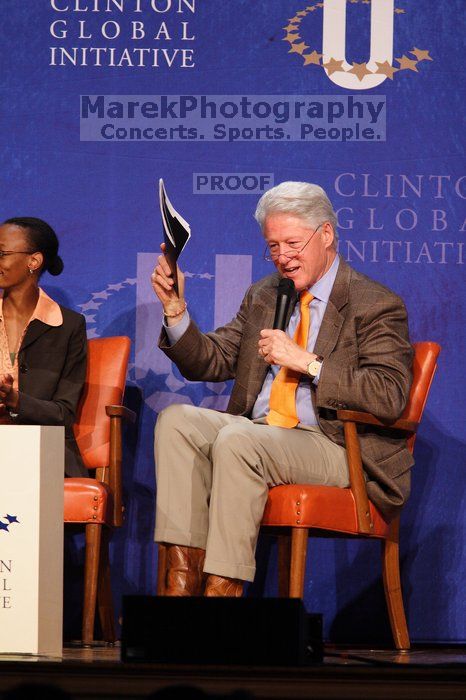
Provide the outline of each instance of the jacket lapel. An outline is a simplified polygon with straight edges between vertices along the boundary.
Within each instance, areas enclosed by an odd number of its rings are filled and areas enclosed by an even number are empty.
[[[314,349],[315,353],[324,357],[328,357],[333,350],[337,342],[343,324],[346,316],[340,311],[346,306],[349,295],[349,288],[351,277],[351,269],[341,257],[335,280],[319,332]]]
[[[25,348],[29,346],[45,333],[53,327],[37,319],[33,319],[29,325],[25,335],[22,342],[19,352],[22,352]]]

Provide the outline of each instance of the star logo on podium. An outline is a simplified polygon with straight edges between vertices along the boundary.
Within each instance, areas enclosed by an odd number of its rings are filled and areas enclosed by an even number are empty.
[[[10,532],[9,527],[13,524],[18,523],[16,524],[20,524],[20,522],[17,517],[18,516],[7,514],[0,518],[0,531]],[[3,522],[6,520],[8,522]]]

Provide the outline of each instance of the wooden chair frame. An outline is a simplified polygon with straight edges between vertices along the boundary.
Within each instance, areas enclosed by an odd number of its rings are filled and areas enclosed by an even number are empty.
[[[410,649],[410,642],[403,602],[399,561],[399,546],[400,516],[396,517],[389,525],[388,534],[382,538],[374,533],[374,525],[366,487],[357,429],[358,425],[376,426],[380,429],[396,430],[406,435],[409,450],[413,451],[415,439],[430,388],[437,366],[436,361],[441,347],[432,341],[414,344],[416,354],[423,351],[430,353],[431,369],[423,379],[425,384],[422,390],[412,403],[411,398],[419,389],[414,382],[410,396],[410,401],[402,417],[389,425],[380,421],[370,413],[347,410],[337,410],[337,418],[343,422],[345,441],[349,468],[350,490],[354,500],[358,532],[353,535],[311,528],[301,525],[287,527],[273,526],[262,526],[263,532],[278,535],[279,596],[304,598],[304,585],[309,534],[317,536],[349,537],[379,539],[381,543],[382,567],[382,575],[385,598],[395,647],[401,651]],[[415,416],[417,420],[411,420],[411,413]],[[411,406],[415,401],[416,407]]]
[[[82,624],[82,643],[89,646],[94,640],[95,615],[97,607],[104,641],[114,643],[116,638],[109,558],[109,547],[111,528],[122,527],[124,519],[124,507],[122,501],[122,418],[134,423],[135,413],[121,405],[106,406],[106,412],[110,419],[110,447],[108,467],[96,469],[95,479],[108,486],[112,497],[113,504],[111,518],[104,526],[100,523],[85,523],[85,532],[84,594]]]
[[[383,425],[369,414],[365,415],[358,412],[339,410],[336,415],[344,422],[344,428],[350,478],[350,487],[355,503],[359,533],[354,536],[332,532],[326,536],[379,539],[381,543],[382,567],[384,592],[395,646],[398,650],[409,650],[410,644],[402,596],[399,560],[399,535],[400,519],[398,515],[390,524],[388,536],[384,539],[372,534],[373,524],[362,467],[359,443],[357,436],[357,424]],[[287,528],[262,526],[262,530],[267,534],[275,534],[278,538],[278,560],[279,596],[304,598],[304,586],[307,556],[307,548],[309,536],[323,536],[322,531],[297,525]],[[391,429],[402,429],[402,422],[397,421],[391,425]],[[417,426],[411,425],[409,431],[410,436],[415,433]]]
[[[64,483],[65,495],[65,525],[79,525],[84,527],[85,539],[84,588],[82,622],[82,643],[88,647],[94,640],[95,615],[98,610],[104,642],[114,643],[116,638],[109,557],[109,542],[112,529],[123,526],[124,510],[122,499],[122,419],[135,422],[136,414],[122,405],[105,405],[105,400],[110,396],[122,401],[127,362],[130,350],[130,338],[122,337],[90,340],[89,343],[109,343],[99,347],[108,349],[102,350],[98,361],[105,363],[105,354],[114,349],[118,352],[116,366],[118,377],[113,385],[108,376],[102,381],[109,382],[109,386],[98,383],[100,378],[92,376],[93,366],[88,366],[87,382],[93,389],[89,405],[91,409],[91,426],[93,414],[102,431],[95,440],[90,436],[88,449],[99,451],[100,457],[92,456],[88,462],[85,449],[83,453],[84,462],[94,478],[66,478]],[[83,395],[78,416],[78,425],[81,412],[88,399],[86,390]],[[105,423],[104,410],[110,425],[101,429]],[[104,387],[105,398],[101,395],[100,386]]]

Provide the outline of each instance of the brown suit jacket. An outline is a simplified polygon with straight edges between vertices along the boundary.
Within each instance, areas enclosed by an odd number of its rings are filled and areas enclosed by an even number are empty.
[[[18,356],[19,410],[14,423],[44,425],[65,425],[65,475],[70,476],[88,476],[87,470],[84,466],[75,440],[72,427],[75,420],[77,406],[84,385],[87,357],[87,343],[85,318],[81,315],[60,305],[64,323],[58,327],[48,325],[37,319],[30,323],[20,348]]]
[[[321,429],[334,443],[344,444],[342,423],[336,419],[336,409],[343,408],[371,412],[383,422],[391,422],[398,418],[407,402],[412,377],[411,370],[413,351],[409,341],[406,309],[401,299],[388,289],[356,271],[340,259],[340,264],[314,350],[325,358],[317,388],[310,382],[310,394]],[[175,363],[185,377],[191,380],[216,381],[235,380],[227,411],[233,414],[249,416],[269,368],[258,355],[257,345],[261,328],[272,328],[279,277],[277,273],[259,281],[248,289],[237,315],[230,323],[212,333],[202,334],[193,322],[178,342],[171,347],[163,330],[159,346]],[[361,447],[369,497],[388,519],[395,516],[409,495],[410,481],[409,470],[413,463],[404,438],[394,431],[381,431],[371,427],[361,431]]]

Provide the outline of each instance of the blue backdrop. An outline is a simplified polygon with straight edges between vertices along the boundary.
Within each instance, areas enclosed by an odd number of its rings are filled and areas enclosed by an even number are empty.
[[[464,246],[466,181],[463,156],[462,97],[460,84],[462,0],[397,0],[394,7],[393,58],[382,60],[390,28],[373,25],[371,58],[370,12],[380,1],[349,0],[344,30],[339,0],[307,3],[303,0],[238,0],[226,3],[199,0],[1,0],[1,216],[40,216],[58,231],[66,270],[60,278],[44,278],[44,287],[54,298],[86,315],[89,337],[126,333],[133,341],[126,402],[139,413],[137,427],[126,432],[125,477],[126,525],[112,541],[112,560],[117,604],[122,593],[153,593],[155,585],[153,429],[157,412],[174,400],[224,408],[230,386],[186,382],[156,348],[161,309],[150,288],[149,277],[162,236],[157,197],[158,177],[163,177],[171,200],[191,224],[192,237],[180,261],[186,272],[190,313],[205,331],[231,318],[249,282],[270,272],[262,257],[263,243],[252,215],[263,184],[293,179],[322,184],[339,213],[341,254],[356,268],[391,287],[407,301],[412,340],[433,339],[442,345],[440,363],[416,446],[412,495],[402,517],[402,571],[407,612],[413,641],[466,641],[465,556],[465,457],[464,360],[465,335]],[[378,563],[378,545],[313,539],[306,586],[307,608],[324,613],[326,636],[334,640],[386,639],[387,628]],[[260,547],[261,568],[250,594],[275,594],[276,551],[264,541]],[[323,11],[346,36],[346,57],[335,48],[336,31],[324,39]],[[76,597],[79,551],[68,564],[69,599]],[[179,95],[199,96],[185,116],[180,111]],[[215,96],[211,106],[202,111],[201,96]],[[131,115],[128,101],[140,102]]]

